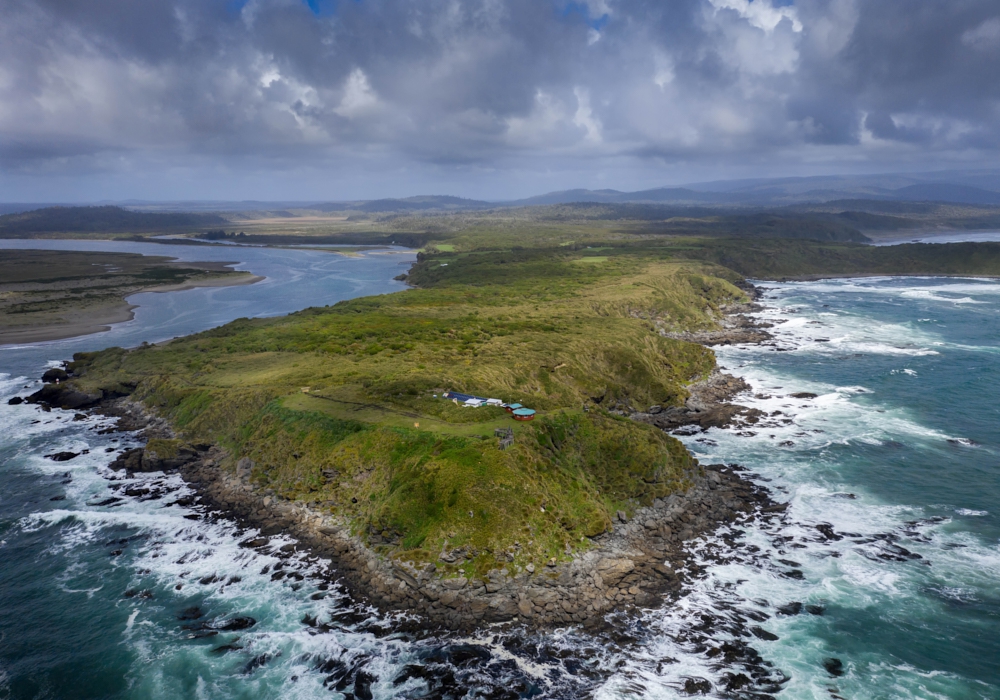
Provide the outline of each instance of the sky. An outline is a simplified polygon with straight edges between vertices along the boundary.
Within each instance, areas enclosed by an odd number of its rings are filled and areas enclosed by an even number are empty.
[[[207,200],[340,200],[442,193],[497,201],[577,187],[630,190],[725,178],[916,171],[1000,166],[1000,2],[994,0],[430,0],[0,0],[0,201]]]

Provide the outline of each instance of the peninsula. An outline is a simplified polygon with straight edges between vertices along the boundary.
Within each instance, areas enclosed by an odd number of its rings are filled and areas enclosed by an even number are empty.
[[[35,342],[60,339],[104,331],[112,324],[131,320],[135,306],[128,303],[125,298],[138,292],[169,292],[201,286],[224,286],[250,284],[263,279],[249,273],[231,269],[232,263],[203,262],[179,263],[174,258],[123,253],[41,250],[6,250],[0,257],[0,344]]]
[[[690,422],[702,427],[766,419],[727,401],[748,386],[717,371],[710,344],[767,340],[767,332],[747,318],[756,291],[743,276],[856,272],[999,273],[997,245],[871,247],[849,242],[623,237],[613,232],[592,240],[555,242],[541,233],[528,245],[500,246],[496,235],[469,235],[426,247],[407,276],[412,290],[304,310],[282,318],[244,319],[163,345],[76,354],[61,384],[49,384],[29,399],[75,409],[90,407],[120,417],[122,429],[145,429],[146,447],[120,456],[113,467],[131,472],[179,468],[209,507],[220,508],[261,531],[244,546],[267,546],[267,535],[290,531],[306,547],[333,560],[333,572],[354,593],[382,607],[417,611],[439,624],[457,628],[516,618],[536,624],[593,624],[611,609],[652,604],[680,588],[685,572],[684,542],[722,523],[782,511],[731,467],[700,465],[668,431]],[[532,422],[515,422],[501,406],[466,407],[443,397],[451,391],[523,404],[537,411]]]

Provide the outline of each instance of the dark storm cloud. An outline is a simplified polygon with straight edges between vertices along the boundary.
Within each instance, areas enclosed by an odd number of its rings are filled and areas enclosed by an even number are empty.
[[[308,163],[318,168],[376,160],[384,167],[466,167],[537,170],[556,162],[595,166],[605,161],[746,163],[763,158],[790,163],[803,158],[838,161],[966,157],[995,162],[1000,131],[1000,9],[995,0],[927,1],[800,0],[793,4],[759,0],[466,0],[248,0],[179,0],[164,3],[127,0],[0,0],[0,169],[10,174],[152,167],[149,163],[268,168]]]

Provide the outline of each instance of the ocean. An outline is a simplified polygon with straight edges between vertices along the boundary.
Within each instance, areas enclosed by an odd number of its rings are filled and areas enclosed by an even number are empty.
[[[40,372],[80,349],[166,338],[218,324],[219,293],[230,293],[232,315],[270,314],[350,296],[392,291],[402,258],[347,259],[300,251],[239,251],[243,269],[272,276],[274,295],[264,285],[208,290],[182,299],[158,294],[127,328],[96,336],[24,348],[0,348],[0,573],[0,698],[580,698],[782,697],[791,698],[1000,698],[1000,408],[1000,283],[983,279],[895,278],[766,284],[763,318],[774,323],[774,344],[717,348],[720,364],[753,384],[753,393],[738,400],[769,414],[757,425],[680,436],[703,463],[736,463],[789,507],[786,514],[693,542],[702,571],[680,601],[634,618],[616,617],[612,631],[596,638],[575,630],[534,633],[497,627],[466,636],[421,631],[405,613],[384,616],[344,598],[323,564],[279,537],[263,550],[239,546],[254,534],[200,508],[178,476],[143,474],[128,480],[106,468],[115,452],[134,443],[129,435],[100,432],[107,420],[26,405],[8,406],[7,398],[35,390]],[[189,252],[155,246],[156,252],[205,259],[207,248]],[[88,453],[62,463],[44,457],[63,450]]]

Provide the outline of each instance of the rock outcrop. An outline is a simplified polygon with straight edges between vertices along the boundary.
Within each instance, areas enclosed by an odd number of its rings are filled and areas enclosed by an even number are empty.
[[[650,424],[668,431],[688,425],[695,425],[704,430],[713,427],[726,427],[737,421],[754,424],[762,415],[761,411],[728,402],[733,397],[751,389],[750,385],[740,378],[716,371],[705,380],[688,387],[690,395],[683,406],[662,408],[657,406],[651,407],[648,411],[633,413],[630,417],[634,420]]]
[[[773,338],[766,330],[771,324],[759,322],[746,314],[761,310],[763,308],[754,303],[728,305],[722,308],[723,316],[720,320],[720,329],[705,331],[670,332],[661,328],[658,332],[665,337],[697,343],[708,346],[741,344],[746,343],[761,343]]]
[[[267,535],[286,533],[295,536],[303,547],[332,561],[331,571],[352,595],[385,610],[406,610],[419,613],[442,628],[469,629],[487,623],[516,620],[539,627],[577,624],[587,627],[603,624],[605,612],[661,604],[665,598],[678,594],[692,567],[683,543],[770,505],[766,492],[739,477],[733,468],[717,465],[706,466],[687,493],[674,495],[635,512],[629,522],[616,524],[612,531],[593,539],[590,549],[568,562],[554,562],[518,571],[500,567],[484,577],[438,578],[433,563],[417,566],[377,554],[341,521],[297,503],[288,502],[256,487],[248,480],[249,468],[230,473],[219,466],[227,455],[215,447],[201,458],[180,466],[182,476],[200,492],[204,503],[237,518],[245,525],[259,528],[264,537],[249,538],[243,546],[267,547]]]

